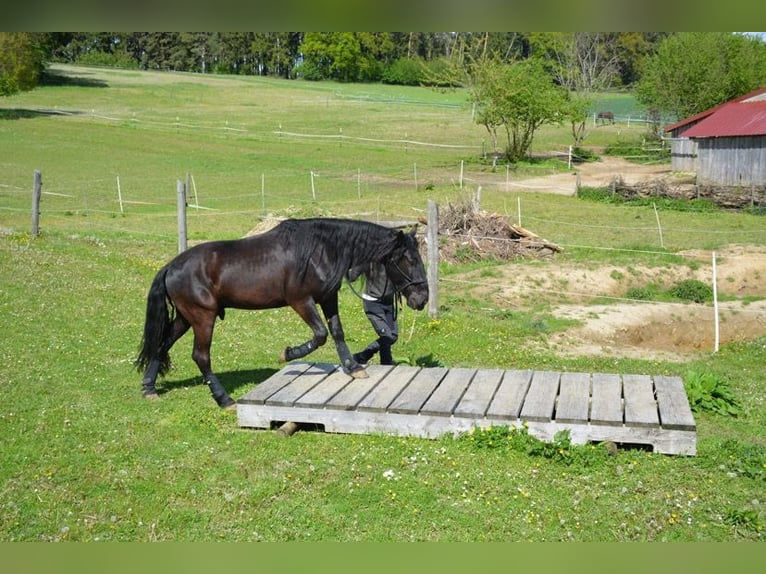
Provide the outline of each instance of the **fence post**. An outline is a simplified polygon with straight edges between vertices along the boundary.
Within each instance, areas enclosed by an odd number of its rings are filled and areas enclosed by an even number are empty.
[[[717,284],[716,254],[716,253],[712,251],[712,285],[713,291],[714,313],[714,326],[715,330],[714,337],[714,351],[716,354],[719,350],[719,316],[718,307]]]
[[[36,238],[39,234],[39,209],[41,194],[42,182],[40,170],[35,170],[34,173],[33,196],[32,201],[32,236]]]
[[[178,248],[179,254],[187,249],[187,232],[186,209],[186,187],[184,182],[177,180],[177,204],[178,226]]]
[[[439,238],[438,229],[439,225],[438,204],[434,201],[429,199],[427,203],[427,258],[428,262],[427,271],[427,278],[429,291],[428,310],[429,317],[433,319],[438,319],[438,284]]]

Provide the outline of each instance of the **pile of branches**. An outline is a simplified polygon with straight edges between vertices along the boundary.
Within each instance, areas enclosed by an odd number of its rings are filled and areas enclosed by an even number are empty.
[[[545,258],[563,250],[560,246],[554,244],[518,225],[511,224],[506,217],[481,211],[477,200],[473,199],[457,205],[450,203],[444,208],[440,208],[439,219],[440,251],[440,259],[452,263],[478,261],[489,259],[498,259],[507,260],[523,257]]]

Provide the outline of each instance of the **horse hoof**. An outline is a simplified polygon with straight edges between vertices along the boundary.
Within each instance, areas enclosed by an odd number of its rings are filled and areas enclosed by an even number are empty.
[[[351,377],[356,379],[367,378],[369,377],[369,375],[365,369],[359,369],[350,373]]]
[[[155,401],[159,400],[159,396],[156,392],[154,393],[147,393],[143,394],[143,397],[147,400],[151,401]]]
[[[237,405],[236,403],[232,403],[232,404],[224,406],[223,409],[225,410],[232,411],[236,411],[237,409]]]
[[[280,353],[278,360],[280,363],[284,363],[287,362],[287,356],[286,358],[287,352],[287,348]]]

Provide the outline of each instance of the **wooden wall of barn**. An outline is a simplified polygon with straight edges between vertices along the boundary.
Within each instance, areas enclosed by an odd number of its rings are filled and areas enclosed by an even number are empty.
[[[718,138],[696,138],[697,146],[697,158],[696,165],[697,183],[703,185],[738,186],[761,186],[766,184],[766,136],[752,136],[754,137]]]
[[[695,172],[697,168],[696,160],[698,151],[696,141],[686,138],[679,138],[671,141],[671,169],[674,171],[691,172]]]

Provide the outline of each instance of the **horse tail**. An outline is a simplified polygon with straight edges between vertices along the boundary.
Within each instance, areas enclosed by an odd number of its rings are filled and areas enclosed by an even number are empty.
[[[175,308],[168,296],[165,281],[167,268],[163,268],[155,277],[150,288],[147,299],[145,326],[139,355],[135,362],[136,369],[140,372],[146,369],[151,362],[155,360],[159,361],[159,375],[165,374],[170,368],[169,345],[166,344],[171,334],[171,329]]]

